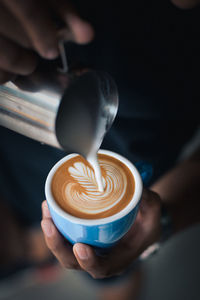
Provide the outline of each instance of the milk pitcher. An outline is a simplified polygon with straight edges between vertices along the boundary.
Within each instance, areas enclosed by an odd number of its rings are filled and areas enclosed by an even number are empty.
[[[0,125],[43,143],[69,151],[74,151],[86,156],[93,146],[95,138],[100,143],[105,133],[111,125],[117,111],[118,97],[117,88],[115,83],[111,76],[104,72],[98,71],[86,71],[78,75],[74,73],[62,73],[54,66],[49,67],[50,63],[46,62],[42,67],[41,70],[24,80],[18,80],[18,86],[11,82],[0,86]]]

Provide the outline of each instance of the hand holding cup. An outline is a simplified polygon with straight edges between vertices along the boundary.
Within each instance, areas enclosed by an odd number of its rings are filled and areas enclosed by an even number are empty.
[[[88,272],[95,278],[102,278],[115,275],[120,273],[151,244],[156,241],[159,235],[160,227],[160,200],[158,195],[150,191],[144,190],[142,195],[142,182],[139,174],[137,170],[129,161],[117,154],[109,151],[101,150],[100,153],[106,154],[107,162],[102,160],[104,157],[99,156],[104,178],[105,186],[106,191],[112,190],[110,195],[107,200],[109,204],[106,208],[98,207],[93,208],[92,212],[85,210],[84,206],[88,199],[83,199],[83,204],[78,205],[76,210],[70,210],[70,205],[76,208],[76,202],[80,200],[79,197],[72,198],[80,192],[80,198],[86,195],[86,191],[82,190],[73,192],[72,187],[76,189],[76,184],[67,172],[67,169],[77,176],[77,172],[81,172],[81,165],[84,160],[77,163],[78,155],[72,155],[63,159],[55,165],[49,174],[46,183],[46,190],[47,202],[43,202],[43,217],[42,226],[45,236],[46,242],[49,248],[63,265],[68,268],[82,269]],[[114,166],[111,173],[115,174],[114,179],[118,183],[113,190],[111,188],[114,184],[108,175],[110,170],[106,165],[112,165],[114,160]],[[59,178],[59,174],[64,174],[69,182],[70,190],[70,194],[67,185],[59,186],[62,182]],[[104,248],[109,250],[106,255],[102,256],[96,255],[96,247]],[[62,192],[57,199],[54,191],[54,185]],[[94,188],[89,186],[89,199],[95,201],[90,194],[94,192]],[[66,200],[69,192],[69,200],[66,207],[62,205]],[[124,191],[123,186],[128,192],[123,199]],[[126,185],[123,181],[128,179],[130,185]],[[122,203],[126,203],[125,207],[120,206],[120,198]],[[115,167],[120,171],[118,176]],[[129,173],[125,173],[128,171],[123,166],[127,166]],[[130,187],[134,185],[134,192]],[[113,196],[116,192],[117,198]],[[87,206],[90,208],[90,201]],[[92,171],[88,169],[88,174]],[[114,209],[118,207],[118,212]],[[82,214],[84,210],[86,215]],[[127,197],[129,200],[126,204]],[[111,199],[114,203],[110,203]],[[74,166],[67,166],[71,164]]]
[[[43,218],[41,223],[46,243],[48,247],[56,257],[63,267],[70,269],[82,270],[88,272],[92,277],[97,279],[109,277],[120,274],[149,246],[158,240],[160,236],[160,199],[157,194],[149,190],[144,189],[140,206],[136,219],[133,225],[120,241],[116,244],[108,254],[104,256],[97,256],[94,248],[88,245],[80,243],[77,243],[72,246],[57,230],[52,220],[46,200],[42,205]]]

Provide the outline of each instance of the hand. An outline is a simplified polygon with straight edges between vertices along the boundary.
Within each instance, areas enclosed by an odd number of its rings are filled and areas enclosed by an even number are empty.
[[[58,41],[60,38],[73,41],[77,43],[87,43],[93,39],[93,29],[88,23],[80,18],[68,1],[62,0],[46,0],[42,1],[26,0],[0,0],[0,84],[10,80],[14,79],[16,75],[29,75],[36,69],[38,54],[47,59],[54,59],[59,55],[58,46]],[[58,24],[62,24],[62,28],[58,29]]]
[[[129,231],[112,250],[107,256],[103,257],[97,256],[94,250],[91,246],[79,243],[76,244],[72,247],[70,243],[65,239],[61,235],[57,230],[51,218],[46,201],[44,201],[42,205],[43,219],[41,223],[46,242],[48,247],[53,253],[64,267],[70,269],[77,269],[86,271],[94,278],[103,278],[108,277],[122,273],[131,263],[135,259],[149,246],[159,239],[160,231],[160,198],[156,193],[146,190],[144,190],[142,199],[137,217],[132,227]]]

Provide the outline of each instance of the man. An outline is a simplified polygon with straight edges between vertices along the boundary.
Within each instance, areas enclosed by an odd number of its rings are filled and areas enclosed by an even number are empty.
[[[111,149],[124,155],[134,162],[143,159],[148,161],[154,165],[155,171],[152,183],[157,186],[159,178],[174,165],[183,146],[193,135],[199,124],[198,112],[195,98],[198,94],[198,85],[196,81],[196,73],[200,64],[198,56],[194,59],[193,54],[198,52],[199,44],[196,35],[189,39],[198,19],[198,14],[194,11],[187,15],[173,6],[169,1],[138,1],[132,9],[129,3],[113,3],[106,1],[99,3],[92,1],[74,1],[74,8],[66,1],[44,1],[39,4],[33,1],[5,1],[1,0],[0,41],[0,71],[1,83],[11,80],[19,85],[25,76],[32,76],[33,72],[37,72],[38,56],[51,60],[58,56],[58,39],[63,38],[83,46],[67,45],[67,51],[72,61],[77,58],[91,67],[101,68],[111,73],[116,80],[121,98],[118,117],[112,129],[104,141],[104,147]],[[135,225],[111,255],[104,263],[95,256],[92,248],[79,244],[74,246],[73,251],[66,246],[56,230],[50,218],[46,205],[43,204],[44,217],[43,228],[48,246],[65,267],[83,269],[96,278],[102,278],[120,273],[151,244],[159,239],[160,206],[164,199],[171,200],[163,194],[159,187],[154,189],[160,196],[150,191],[145,192],[140,210]],[[54,161],[54,154],[51,150],[43,149],[36,150],[43,156],[38,155],[36,159],[43,158],[40,163],[47,161]],[[193,7],[197,1],[172,1],[182,8]],[[120,259],[120,264],[116,263],[118,255],[125,246],[129,249],[129,253],[124,252],[124,259]],[[29,206],[23,210],[17,203],[13,204],[23,216],[29,214]],[[80,9],[80,15],[87,18],[87,22],[78,16],[75,9]],[[26,195],[31,197],[33,193],[30,189]],[[58,23],[63,25],[57,29]],[[9,133],[2,132],[5,137]],[[9,137],[11,145],[13,137]],[[5,144],[3,154],[8,145]],[[64,154],[56,154],[57,158]],[[46,152],[51,158],[45,157]],[[40,193],[40,200],[34,200],[40,202],[42,193]],[[89,46],[83,44],[91,42]],[[171,193],[175,194],[174,187]]]

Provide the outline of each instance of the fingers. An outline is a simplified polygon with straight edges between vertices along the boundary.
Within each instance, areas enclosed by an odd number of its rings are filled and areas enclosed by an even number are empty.
[[[22,26],[11,12],[9,12],[9,10],[0,3],[0,34],[10,40],[16,43],[21,46],[26,48],[30,48],[31,46],[30,40],[29,39],[23,27]]]
[[[69,6],[68,2],[63,0],[53,0],[48,2],[42,1],[39,3],[33,0],[3,0],[4,4],[12,13],[17,19],[20,24],[22,24],[23,28],[30,40],[33,48],[43,57],[49,59],[54,59],[59,55],[58,42],[59,39],[62,38],[73,41],[79,43],[87,43],[92,40],[94,34],[93,30],[91,26],[88,22],[82,20],[71,6]],[[55,23],[55,19],[58,19],[59,16],[60,18],[59,22],[67,26],[59,34]]]
[[[132,237],[131,239],[133,244],[137,244],[136,250],[139,249],[139,252],[143,251],[149,246],[158,241],[160,237],[160,232],[161,228],[160,224],[161,212],[161,201],[159,195],[149,190],[144,189],[146,190],[143,191],[142,199],[139,210],[138,214],[134,223],[131,231]]]
[[[43,218],[41,224],[47,246],[51,250],[63,267],[70,269],[81,269],[87,272],[94,278],[104,278],[109,276],[112,274],[107,271],[109,266],[109,262],[100,257],[96,255],[94,250],[89,246],[84,244],[78,243],[74,245],[73,250],[71,246],[59,233],[56,228],[51,219],[50,213],[46,201],[42,202],[42,210]]]
[[[93,249],[89,246],[84,244],[78,243],[74,245],[73,250],[70,244],[65,240],[63,238],[59,233],[53,223],[51,219],[50,213],[46,201],[42,202],[42,209],[43,219],[41,223],[42,228],[45,238],[46,243],[48,247],[53,253],[59,261],[65,268],[81,269],[91,274],[92,277],[97,278],[104,278],[106,275],[105,264],[103,264],[99,257],[97,257]]]
[[[46,200],[42,202],[42,218],[43,220],[47,219],[51,219],[50,210],[49,212],[47,201]]]
[[[121,274],[134,260],[142,254],[144,250],[155,242],[159,238],[160,224],[160,200],[158,195],[150,191],[144,191],[143,198],[141,202],[141,206],[134,224],[124,237],[120,240],[116,246],[111,249],[109,254],[103,257],[97,256],[93,248],[85,244],[78,243],[73,246],[73,253],[69,244],[65,245],[64,241],[57,231],[50,218],[50,215],[46,204],[43,205],[43,221],[42,225],[48,247],[58,259],[62,265],[68,268],[79,268],[89,273],[94,279],[99,279]],[[45,226],[49,226],[49,230],[45,230]]]
[[[32,73],[36,67],[37,63],[37,59],[36,55],[22,48],[13,42],[1,36],[0,37],[0,70],[1,70],[12,73],[23,75],[27,75]]]
[[[48,247],[56,257],[62,266],[69,269],[80,269],[80,267],[76,260],[76,258],[74,257],[71,245],[62,237],[56,228],[50,216],[50,215],[46,201],[44,201],[42,205],[43,221],[42,219],[41,225],[45,238],[46,243]]]
[[[108,262],[104,261],[104,259],[96,255],[94,249],[88,245],[78,243],[73,246],[73,248],[74,254],[78,262],[82,269],[90,274],[94,279],[98,279],[102,278],[109,277],[109,275],[107,271],[109,264]]]
[[[58,11],[58,13],[67,26],[68,30],[61,31],[60,33],[65,39],[73,41],[77,43],[84,44],[90,42],[94,37],[94,31],[91,25],[80,17],[72,6],[67,1],[63,0],[55,1],[56,0],[52,1],[54,8],[54,9]]]
[[[151,207],[151,210],[160,210],[161,205],[161,201],[159,195],[156,193],[150,190],[146,189],[143,190],[141,205],[140,203],[140,210],[142,213],[143,214],[148,213],[148,212]]]
[[[33,0],[14,0],[10,1],[4,0],[4,4],[8,7],[17,18],[23,26],[29,37],[31,41],[33,46],[38,52],[42,56],[48,59],[53,59],[57,57],[59,53],[58,48],[58,44],[56,28],[51,17],[48,5],[46,8],[45,3],[46,2],[40,1],[39,5],[38,2]]]
[[[91,26],[88,22],[82,20],[75,15],[68,15],[66,19],[67,19],[67,22],[73,34],[74,38],[73,40],[78,43],[83,44],[89,43],[89,42],[93,40],[94,36],[94,32]]]
[[[102,257],[96,256],[94,250],[90,246],[82,244],[78,244],[74,245],[73,250],[78,262],[82,269],[89,273],[94,278],[104,278],[112,276],[121,274],[130,264],[132,262],[143,253],[144,250],[158,240],[160,233],[160,198],[156,193],[146,190],[144,192],[139,211],[135,221],[131,228],[124,237],[120,240],[116,246],[112,248],[110,253],[106,257]]]
[[[133,248],[129,249],[124,247],[123,243],[119,242],[114,248],[110,249],[110,253],[103,257],[96,255],[94,249],[88,245],[78,243],[73,246],[73,250],[77,260],[82,269],[87,272],[95,279],[110,278],[108,277],[119,275],[123,272],[133,259],[132,256]]]
[[[112,250],[108,256],[103,257],[97,256],[93,248],[88,245],[84,244],[78,243],[73,246],[73,252],[71,246],[59,233],[53,223],[51,219],[50,213],[48,209],[47,203],[45,200],[42,205],[43,220],[42,220],[41,224],[44,234],[46,243],[48,247],[56,257],[63,267],[70,269],[78,269],[83,270],[89,273],[92,277],[96,279],[105,278],[115,275],[120,274],[130,262],[132,259],[132,248],[127,250],[126,247],[123,247],[123,243],[119,244]]]

